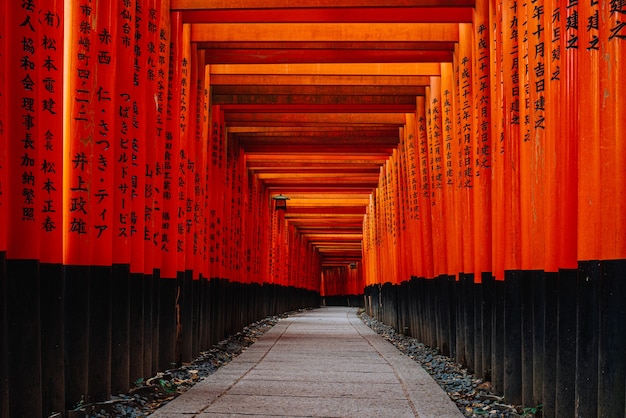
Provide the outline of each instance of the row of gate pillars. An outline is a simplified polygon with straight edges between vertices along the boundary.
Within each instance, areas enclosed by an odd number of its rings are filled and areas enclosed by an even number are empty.
[[[0,418],[19,417],[47,417],[54,412],[64,413],[78,404],[103,401],[118,393],[126,393],[136,381],[188,362],[219,341],[241,330],[247,325],[263,318],[301,308],[319,306],[319,293],[297,288],[266,284],[244,284],[217,278],[193,280],[190,272],[179,273],[177,278],[161,278],[156,270],[154,275],[131,274],[127,265],[117,265],[110,267],[84,267],[43,264],[33,260],[6,260],[4,253],[0,253],[0,411]]]
[[[367,313],[401,333],[414,337],[461,364],[477,377],[491,382],[495,392],[503,395],[506,402],[527,407],[541,406],[543,417],[626,417],[626,298],[626,260],[580,262],[578,270],[563,270],[553,273],[538,271],[506,271],[505,281],[497,281],[489,274],[483,274],[479,284],[472,275],[460,275],[460,279],[444,276],[433,279],[414,278],[399,284],[372,285],[366,288],[365,295]]]

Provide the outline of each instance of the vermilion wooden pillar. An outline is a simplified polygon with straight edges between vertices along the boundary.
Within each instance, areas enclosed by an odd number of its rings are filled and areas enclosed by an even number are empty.
[[[43,193],[39,193],[44,184],[45,173],[40,172],[41,160],[44,144],[37,140],[45,119],[50,120],[50,112],[42,109],[39,94],[43,94],[43,86],[37,83],[40,67],[44,65],[46,52],[40,45],[43,35],[43,27],[36,18],[37,12],[34,7],[23,7],[19,4],[5,4],[3,8],[2,68],[3,77],[2,88],[2,137],[0,149],[3,155],[0,191],[3,195],[1,203],[2,243],[2,279],[0,297],[4,301],[6,291],[6,304],[1,315],[3,323],[0,372],[9,384],[1,391],[0,396],[6,404],[0,410],[12,416],[18,413],[35,416],[42,415],[42,371],[40,325],[40,276],[39,271],[40,239],[46,235],[42,225],[42,215]],[[51,74],[62,90],[62,78],[53,70]],[[63,73],[63,64],[51,58],[50,63]],[[55,33],[54,40],[63,44],[62,30]],[[51,133],[59,134],[58,123],[51,125]],[[55,112],[62,112],[62,102],[50,109]],[[26,375],[34,376],[34,380],[28,383]],[[50,106],[52,102],[46,100],[46,105]]]
[[[177,331],[176,304],[176,296],[178,292],[178,206],[180,151],[180,118],[179,114],[181,99],[182,29],[182,20],[179,13],[170,13],[169,49],[167,90],[165,114],[163,161],[163,185],[161,221],[161,237],[160,242],[161,262],[159,298],[159,369],[163,370],[168,368],[177,361],[177,354],[176,345],[171,342],[176,341]]]
[[[412,260],[412,268],[410,272],[411,276],[420,277],[422,268],[421,263],[422,245],[420,223],[421,214],[420,197],[421,190],[420,185],[419,162],[418,158],[419,148],[415,113],[405,115],[406,120],[405,137],[405,150],[404,155],[407,174],[407,204],[408,208],[407,233],[409,241],[409,255]]]
[[[624,71],[613,71],[623,67],[626,50],[624,15],[626,8],[623,4],[600,4],[598,26],[599,49],[601,56],[599,65],[600,101],[599,145],[600,155],[600,174],[596,186],[603,185],[599,205],[592,204],[599,212],[600,220],[600,239],[599,252],[602,265],[601,299],[599,349],[598,416],[624,413],[624,391],[626,368],[617,348],[624,345],[624,333],[620,331],[619,324],[625,320],[623,305],[619,301],[624,299],[625,294],[623,277],[626,270],[626,240],[624,232],[626,228],[623,198],[626,192],[626,184],[624,180],[624,163],[626,156],[626,148],[623,143],[624,127],[624,86],[619,81]],[[579,149],[579,153],[587,152],[587,148]]]
[[[432,205],[431,198],[432,189],[429,165],[429,150],[426,119],[426,99],[422,96],[418,96],[416,99],[417,140],[419,149],[418,155],[420,186],[420,199],[419,203],[421,208],[420,215],[422,250],[422,272],[421,277],[428,278],[434,277],[433,251],[433,245],[431,237],[432,233],[431,208]]]
[[[65,401],[64,396],[63,315],[63,249],[62,245],[63,169],[63,60],[64,28],[62,23],[64,19],[63,5],[59,2],[53,2],[44,8],[49,18],[38,22],[37,37],[40,41],[39,52],[41,56],[37,66],[37,78],[42,85],[37,90],[37,102],[41,104],[40,109],[39,123],[41,127],[38,153],[41,164],[36,173],[42,198],[37,217],[41,223],[41,263],[39,269],[41,292],[41,312],[42,402],[42,412],[46,413],[63,409]]]
[[[8,362],[6,308],[6,268],[7,232],[4,227],[0,232],[0,380],[8,383]],[[4,128],[0,130],[0,224],[6,225],[8,220],[7,183],[7,163],[6,156],[8,144],[6,131]],[[4,41],[0,45],[0,89],[0,125],[4,127],[7,122],[7,106],[6,99],[7,95],[5,82],[7,71],[6,55],[7,47]],[[8,384],[4,384],[0,390],[0,418],[9,418],[9,391]],[[7,31],[7,27],[6,18],[9,14],[6,9],[6,4],[3,12],[2,25],[0,25],[0,39],[6,39]]]

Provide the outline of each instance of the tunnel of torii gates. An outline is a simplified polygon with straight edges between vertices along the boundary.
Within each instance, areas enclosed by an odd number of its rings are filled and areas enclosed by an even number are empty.
[[[259,318],[300,308],[317,307],[322,301],[362,306],[369,314],[456,359],[478,377],[489,380],[508,403],[542,407],[544,417],[620,417],[625,415],[626,369],[626,167],[625,112],[626,2],[619,0],[541,0],[305,1],[199,0],[3,1],[0,31],[0,418],[45,416],[129,390],[137,380],[192,360],[200,352]]]

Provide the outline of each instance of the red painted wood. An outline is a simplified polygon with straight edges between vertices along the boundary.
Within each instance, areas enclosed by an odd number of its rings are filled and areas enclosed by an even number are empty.
[[[456,7],[367,7],[333,8],[329,7],[309,8],[285,9],[274,8],[261,10],[257,9],[245,9],[227,10],[221,9],[187,10],[182,12],[184,23],[256,23],[309,22],[334,23],[349,22],[356,23],[379,22],[393,23],[410,22],[414,23],[449,22],[470,22],[472,18],[471,7]]]
[[[226,49],[207,49],[205,64],[272,64],[295,63],[334,63],[338,62],[349,63],[399,63],[451,61],[453,52],[442,50],[399,50],[389,49],[383,50],[373,49],[359,49],[348,52],[343,49],[292,49],[288,47],[281,49],[260,49],[255,47],[247,49],[238,48]]]
[[[62,46],[66,40],[63,26],[64,10],[56,4],[49,4],[45,9],[50,18],[39,22],[37,37],[40,41],[39,49],[44,58],[39,65],[38,78],[43,85],[38,90],[38,100],[42,107],[39,123],[40,127],[39,154],[40,163],[37,176],[39,181],[39,192],[42,196],[39,214],[41,252],[40,257],[41,262],[59,264],[63,263],[63,246],[58,244],[63,240],[63,105],[63,50]],[[105,249],[108,258],[110,262],[110,249]],[[0,183],[3,176],[0,172]],[[106,186],[110,190],[111,183]],[[0,160],[0,166],[5,165]],[[0,220],[2,210],[0,207]]]
[[[170,17],[171,23],[168,90],[165,127],[163,176],[164,180],[163,191],[161,249],[161,277],[175,279],[179,270],[178,256],[179,252],[178,211],[179,176],[181,142],[181,123],[179,111],[181,104],[181,90],[182,62],[183,28],[180,14],[171,12]]]

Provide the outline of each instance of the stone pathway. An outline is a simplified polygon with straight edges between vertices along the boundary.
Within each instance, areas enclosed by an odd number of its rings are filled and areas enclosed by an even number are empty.
[[[281,320],[255,343],[232,361],[151,415],[152,418],[213,417],[408,417],[433,418],[462,417],[461,412],[427,372],[364,324],[356,315],[356,308],[328,307],[305,312]]]

